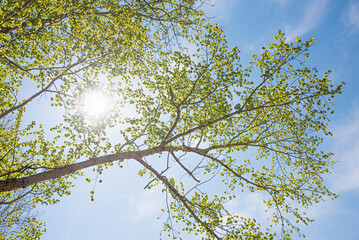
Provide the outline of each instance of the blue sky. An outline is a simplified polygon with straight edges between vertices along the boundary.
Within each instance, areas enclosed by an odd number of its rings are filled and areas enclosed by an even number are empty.
[[[308,239],[322,240],[351,239],[359,239],[359,99],[359,1],[338,0],[213,0],[214,7],[205,7],[209,16],[215,17],[214,21],[225,27],[225,33],[231,46],[237,45],[241,51],[244,66],[253,53],[260,53],[261,46],[267,46],[273,39],[277,29],[281,29],[290,41],[297,36],[307,39],[311,37],[316,38],[316,46],[312,48],[308,63],[323,73],[328,69],[332,70],[331,79],[337,83],[345,81],[343,94],[335,99],[335,113],[330,124],[334,137],[325,142],[326,150],[334,152],[338,163],[332,175],[326,177],[326,184],[340,196],[337,200],[325,202],[312,208],[308,211],[309,216],[315,219],[315,222],[302,229]],[[96,239],[157,239],[162,226],[162,221],[155,219],[161,214],[160,209],[165,205],[164,197],[156,188],[152,191],[144,190],[147,180],[137,177],[137,164],[129,162],[121,169],[114,166],[102,175],[103,183],[96,186],[95,202],[90,201],[89,193],[94,186],[81,179],[75,182],[77,186],[72,191],[72,195],[62,198],[59,205],[40,207],[41,218],[47,222],[47,233],[42,238],[55,240]],[[247,216],[264,217],[260,194],[246,195],[231,203],[230,208]],[[91,172],[85,172],[91,177]]]

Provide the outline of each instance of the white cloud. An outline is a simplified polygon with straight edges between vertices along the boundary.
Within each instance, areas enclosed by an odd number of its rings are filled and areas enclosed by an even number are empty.
[[[146,218],[156,214],[158,215],[161,213],[160,209],[163,208],[163,196],[160,191],[159,189],[152,189],[150,190],[146,190],[144,191],[140,194],[136,196],[127,194],[124,194],[123,197],[127,199],[127,200],[130,204],[131,205],[135,207],[135,212],[132,216],[130,220],[134,222],[142,221]]]
[[[330,217],[336,214],[341,213],[343,213],[348,210],[342,205],[341,204],[339,200],[335,200],[333,201],[328,199],[328,200],[324,202],[320,202],[320,204],[316,204],[312,205],[309,209],[302,209],[305,210],[306,214],[309,218],[317,220],[317,219],[321,218]]]
[[[351,2],[349,6],[348,13],[347,11],[348,16],[347,17],[348,21],[348,25],[352,27],[354,32],[358,30],[359,30],[359,2]]]
[[[242,195],[241,196],[226,203],[226,207],[228,211],[242,217],[251,218],[261,219],[265,219],[266,215],[265,211],[267,206],[263,203],[263,199],[266,199],[266,196],[262,193],[256,192],[258,193],[242,193]]]
[[[344,119],[335,127],[333,132],[335,137],[335,146],[333,150],[335,154],[335,158],[339,160],[332,177],[333,185],[335,191],[343,192],[350,191],[359,191],[359,124],[359,105],[352,108],[351,113],[347,115],[345,119]]]
[[[287,25],[285,31],[287,34],[287,41],[292,41],[295,37],[299,37],[317,27],[325,15],[327,11],[328,0],[315,0],[313,1],[308,1],[308,3],[305,8],[305,12],[303,17],[297,25],[298,26],[292,27],[294,26]]]

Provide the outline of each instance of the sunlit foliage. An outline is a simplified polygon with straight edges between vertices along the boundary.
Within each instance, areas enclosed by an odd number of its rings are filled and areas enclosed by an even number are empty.
[[[307,67],[305,61],[315,40],[287,42],[283,33],[278,31],[273,42],[258,55],[253,55],[253,61],[242,67],[238,48],[229,48],[221,28],[208,22],[199,8],[200,2],[191,1],[104,0],[100,1],[2,1],[0,13],[0,87],[2,94],[0,101],[0,190],[1,210],[0,237],[7,239],[38,239],[44,230],[43,225],[34,216],[24,217],[37,204],[55,204],[62,195],[70,194],[72,177],[81,177],[81,169],[92,167],[99,174],[105,173],[103,169],[125,160],[138,162],[144,168],[138,173],[151,179],[146,188],[161,187],[168,203],[163,209],[166,215],[162,238],[180,238],[183,231],[207,239],[290,239],[294,232],[301,236],[299,224],[312,222],[303,212],[311,205],[336,196],[323,185],[323,176],[330,171],[334,162],[331,153],[323,152],[320,146],[325,136],[332,135],[327,128],[333,97],[341,92],[341,84],[334,86],[329,77],[330,71],[321,74],[314,68]],[[241,216],[226,209],[226,202],[239,198],[242,191],[262,193],[269,213],[268,221]],[[25,109],[41,96],[46,96],[54,109],[63,113],[63,118],[41,125],[41,119]],[[105,110],[106,100],[98,111],[89,107],[101,101],[100,92],[109,98],[109,108]],[[30,81],[38,88],[30,93],[22,88]],[[168,168],[183,172],[188,178],[179,178],[177,173]],[[90,99],[89,93],[99,94],[97,100]],[[207,184],[216,184],[217,188],[209,190]],[[24,116],[34,118],[32,122],[24,121]],[[120,134],[115,138],[109,135],[115,131]],[[86,178],[88,182],[100,180]]]

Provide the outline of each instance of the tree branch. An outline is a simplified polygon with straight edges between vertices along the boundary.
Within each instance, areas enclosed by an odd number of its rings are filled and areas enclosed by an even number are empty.
[[[67,67],[64,71],[64,72],[60,74],[51,81],[46,87],[42,89],[38,92],[33,95],[20,104],[17,105],[7,110],[1,114],[0,115],[0,119],[6,116],[10,113],[14,111],[23,107],[37,97],[48,90],[55,82],[63,76],[64,76],[66,72],[70,70],[72,68],[84,62],[87,59],[83,59]]]
[[[220,236],[219,238],[214,231],[210,228],[202,221],[188,204],[188,200],[177,191],[176,188],[171,185],[165,176],[163,176],[159,173],[151,166],[147,163],[141,158],[135,158],[135,160],[136,160],[147,169],[157,176],[157,178],[161,180],[172,193],[181,201],[184,206],[195,219],[198,223],[199,223],[213,236],[217,239],[220,240]]]
[[[190,171],[184,166],[173,152],[170,152],[172,156],[181,167],[192,177],[195,181],[200,182],[199,180],[195,178],[192,172]]]

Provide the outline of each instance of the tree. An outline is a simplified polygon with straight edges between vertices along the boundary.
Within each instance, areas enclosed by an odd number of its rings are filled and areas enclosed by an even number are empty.
[[[10,239],[12,234],[16,235],[17,238],[24,237],[23,233],[28,232],[27,236],[30,238],[35,238],[43,233],[42,232],[44,223],[38,222],[36,219],[36,215],[32,211],[32,204],[31,204],[34,194],[32,191],[32,187],[25,189],[19,189],[16,191],[14,191],[10,194],[1,194],[0,203],[0,214],[1,218],[0,227],[0,235],[1,239]],[[8,117],[1,119],[1,123],[0,125],[2,130],[9,131],[10,127],[13,123],[13,119]],[[2,157],[2,161],[5,159],[6,155],[12,154],[8,151],[5,156]],[[4,137],[4,134],[1,136]]]
[[[165,212],[169,215],[164,228],[174,238],[181,236],[178,227],[191,234],[200,234],[206,239],[271,239],[278,237],[289,239],[293,230],[301,234],[293,222],[306,224],[311,221],[297,205],[307,208],[327,197],[337,197],[323,185],[323,177],[333,165],[332,154],[321,151],[322,136],[331,135],[327,128],[332,98],[341,91],[341,84],[334,86],[328,78],[330,70],[320,77],[316,69],[307,67],[304,61],[314,40],[286,42],[285,35],[279,31],[274,42],[259,55],[253,55],[253,61],[245,68],[241,66],[238,48],[229,49],[220,27],[208,23],[194,1],[147,1],[143,0],[121,1],[104,0],[100,1],[77,1],[69,2],[31,1],[3,2],[1,10],[1,87],[3,94],[0,107],[0,118],[12,117],[13,121],[9,128],[1,128],[1,148],[0,197],[12,207],[21,192],[28,190],[34,207],[37,203],[52,204],[58,201],[57,195],[70,194],[71,178],[81,176],[81,169],[92,167],[99,174],[116,162],[120,165],[125,160],[138,162],[144,168],[138,173],[151,179],[146,188],[161,187],[168,202]],[[241,217],[226,210],[225,203],[244,191],[263,192],[274,226],[262,226],[254,219]],[[23,120],[31,100],[49,95],[52,108],[63,112],[63,119],[49,127],[33,122],[28,124]],[[111,108],[100,116],[86,112],[87,96],[94,93],[111,96]],[[21,101],[21,85],[29,81],[34,83],[40,89]],[[222,183],[223,191],[219,188],[213,193],[205,187],[214,182]],[[33,224],[34,236],[28,238],[37,238],[42,234],[39,225]],[[10,220],[3,218],[8,227],[21,215],[17,211]],[[257,153],[247,159],[242,153],[253,150]],[[181,171],[189,177],[181,182],[177,171]],[[24,231],[13,231],[13,239]],[[185,225],[176,226],[177,220]],[[102,181],[98,178],[86,181]],[[115,130],[121,134],[114,136]]]

